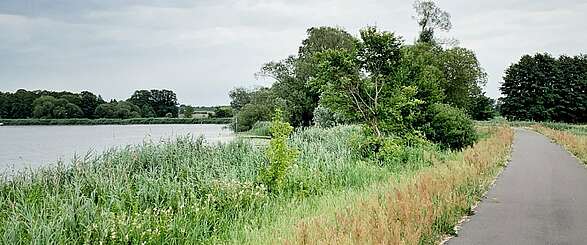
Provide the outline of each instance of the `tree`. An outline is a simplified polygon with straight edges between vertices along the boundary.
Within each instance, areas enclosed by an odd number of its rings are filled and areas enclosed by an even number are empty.
[[[141,114],[146,117],[151,116],[151,109],[154,113],[156,117],[165,117],[167,113],[171,113],[173,117],[177,117],[179,110],[176,95],[173,91],[167,90],[139,90],[135,91],[131,97],[127,101],[135,105],[136,105],[140,108],[145,109]]]
[[[139,107],[129,102],[125,101],[121,101],[119,102],[112,102],[99,105],[96,109],[95,115],[99,118],[116,118],[120,119],[137,118],[141,116]]]
[[[233,111],[231,107],[221,106],[217,107],[216,107],[214,111],[214,117],[221,118],[229,118],[234,116]]]
[[[437,60],[437,65],[444,75],[443,83],[440,84],[444,91],[445,98],[444,103],[466,110],[470,107],[473,99],[477,94],[481,93],[481,87],[486,85],[487,75],[481,66],[474,52],[465,48],[455,47],[441,52]]]
[[[80,107],[83,112],[85,118],[95,118],[94,113],[97,106],[106,102],[101,99],[101,98],[88,91],[82,91],[80,94],[81,100]]]
[[[355,47],[356,39],[343,29],[331,27],[314,27],[307,30],[307,38],[303,40],[298,52],[297,56],[291,56],[281,61],[275,62],[270,62],[264,65],[257,75],[273,78],[275,82],[272,88],[277,96],[284,100],[286,104],[287,115],[289,113],[289,122],[294,126],[309,126],[312,122],[314,108],[318,107],[319,95],[318,91],[314,90],[308,85],[308,81],[317,75],[317,66],[319,61],[316,58],[316,54],[323,51],[331,49],[353,50]]]
[[[348,118],[354,119],[368,126],[375,136],[381,137],[385,134],[402,134],[412,130],[411,123],[414,119],[414,109],[421,102],[414,98],[417,92],[416,86],[404,86],[396,80],[401,60],[401,49],[402,43],[401,38],[389,32],[378,32],[375,27],[371,27],[361,30],[361,40],[357,44],[357,50],[350,51],[346,50],[328,50],[320,54],[319,76],[311,83],[321,91],[321,103],[330,109]]]
[[[63,98],[57,99],[52,96],[41,96],[33,102],[33,117],[37,118],[52,119],[78,118],[83,116],[82,110],[76,105]]]
[[[559,121],[576,123],[587,122],[587,59],[585,55],[573,57],[562,56],[557,59],[548,54],[539,54],[532,55],[524,55],[519,62],[511,65],[507,70],[500,90],[504,96],[501,100],[501,113],[509,119],[516,120],[551,121]]]
[[[237,112],[236,116],[236,130],[240,132],[245,131],[251,129],[254,124],[259,121],[269,121],[276,110],[279,109],[283,110],[285,106],[285,101],[275,95],[271,89],[267,88],[260,88],[251,92],[251,102],[245,105]]]
[[[183,112],[185,118],[192,118],[194,112],[194,108],[191,106],[185,106]]]
[[[236,111],[238,111],[242,109],[246,104],[250,103],[252,99],[252,95],[251,91],[250,91],[245,88],[240,87],[234,89],[230,91],[229,96],[231,99],[230,106]]]
[[[436,43],[434,36],[435,30],[449,31],[452,27],[450,19],[450,14],[447,12],[442,10],[436,5],[434,1],[428,0],[416,0],[414,3],[414,8],[416,12],[416,16],[413,17],[418,23],[420,27],[420,32],[418,42],[430,43],[431,44]]]
[[[478,95],[473,98],[472,104],[468,111],[470,116],[471,114],[472,119],[477,120],[488,120],[494,118],[496,114],[495,104],[495,100],[488,97],[484,93]]]

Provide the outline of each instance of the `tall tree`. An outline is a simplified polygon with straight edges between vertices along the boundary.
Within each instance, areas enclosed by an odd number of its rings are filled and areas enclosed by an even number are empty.
[[[349,118],[353,118],[367,125],[371,129],[373,134],[380,137],[386,134],[401,134],[411,130],[411,123],[413,119],[414,107],[420,103],[414,97],[418,89],[412,86],[403,86],[396,79],[401,60],[401,50],[402,42],[400,37],[388,32],[379,32],[374,28],[361,29],[361,40],[357,45],[357,50],[328,50],[320,54],[319,76],[311,83],[318,87],[322,95],[322,103],[328,108]]]
[[[290,123],[295,126],[306,126],[311,124],[314,110],[318,105],[319,97],[319,93],[308,86],[308,81],[316,76],[318,61],[315,56],[317,53],[331,49],[353,50],[357,40],[347,32],[340,28],[326,27],[314,27],[307,30],[307,38],[303,40],[298,52],[297,56],[291,56],[279,62],[270,62],[264,65],[261,70],[257,75],[269,77],[276,81],[272,88],[278,96],[285,101]]]
[[[577,122],[587,122],[587,60],[586,56],[567,57],[563,56],[557,59],[548,54],[539,54],[533,56],[525,55],[519,61],[508,68],[500,89],[503,95],[501,109],[502,114],[510,119],[517,120],[552,121]]]
[[[437,65],[442,71],[445,78],[441,84],[444,91],[445,99],[445,103],[466,110],[470,108],[473,102],[473,98],[477,95],[481,93],[481,87],[486,85],[487,75],[481,66],[474,52],[464,48],[456,47],[441,52],[437,60],[438,64]]]
[[[101,98],[88,91],[82,91],[80,94],[81,99],[81,103],[80,107],[83,112],[85,118],[94,118],[94,114],[96,107],[100,104],[106,103]]]
[[[418,40],[419,42],[432,43],[436,43],[434,35],[436,30],[448,31],[452,28],[452,24],[450,20],[450,15],[448,12],[444,11],[438,7],[434,1],[430,0],[416,0],[414,3],[414,7],[416,14],[413,18],[417,21],[420,27],[420,32]]]

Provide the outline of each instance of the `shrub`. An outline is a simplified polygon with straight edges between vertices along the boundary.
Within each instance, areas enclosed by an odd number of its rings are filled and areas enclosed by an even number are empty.
[[[465,112],[460,109],[444,104],[434,104],[429,108],[428,115],[429,119],[427,125],[424,126],[424,131],[428,139],[436,143],[440,144],[444,147],[452,149],[461,149],[465,147],[473,145],[477,139],[477,135],[475,130],[473,121],[469,118]]]
[[[271,136],[271,132],[270,128],[271,126],[271,122],[265,121],[258,121],[260,122],[256,122],[248,132],[249,134],[259,136]]]
[[[260,181],[266,185],[270,191],[278,191],[280,190],[286,175],[286,172],[293,163],[299,154],[299,152],[295,149],[290,147],[287,142],[289,135],[293,132],[293,127],[288,123],[283,121],[282,111],[277,110],[270,127],[272,138],[269,143],[269,147],[266,152],[267,157],[269,161],[269,165],[262,171],[259,177]]]
[[[342,117],[331,110],[327,108],[322,106],[318,106],[313,112],[314,116],[313,120],[315,125],[319,127],[326,128],[332,127],[343,123]]]

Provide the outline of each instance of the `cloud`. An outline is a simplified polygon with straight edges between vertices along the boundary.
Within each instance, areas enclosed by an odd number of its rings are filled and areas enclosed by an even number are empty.
[[[181,103],[207,105],[228,103],[227,91],[236,86],[268,85],[271,81],[255,80],[253,75],[264,62],[281,59],[296,52],[307,28],[320,25],[340,26],[356,34],[361,27],[373,25],[402,34],[407,42],[413,42],[418,28],[411,18],[413,11],[410,1],[367,0],[363,1],[339,0],[312,1],[260,0],[139,1],[91,0],[86,1],[60,0],[5,0],[0,3],[0,57],[0,90],[15,90],[19,88],[63,90],[90,90],[101,94],[106,98],[126,99],[135,89],[152,88],[167,88],[176,90]],[[582,40],[586,40],[586,21],[583,15],[587,10],[587,5],[581,1],[561,0],[556,2],[523,0],[475,1],[456,0],[452,1],[440,1],[440,5],[452,14],[454,30],[446,35],[459,39],[462,46],[473,49],[488,72],[490,80],[486,89],[489,96],[498,97],[498,84],[505,68],[522,54],[546,51],[556,54],[584,52]]]

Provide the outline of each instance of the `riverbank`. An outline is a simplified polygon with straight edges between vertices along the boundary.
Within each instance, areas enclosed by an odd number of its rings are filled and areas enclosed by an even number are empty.
[[[44,125],[121,125],[144,124],[228,124],[232,123],[232,118],[132,118],[130,119],[0,119],[0,125],[7,126],[21,126]]]
[[[303,242],[305,237],[324,242],[328,234],[317,231],[336,231],[333,237],[357,238],[356,243],[366,242],[359,237],[375,238],[378,234],[376,229],[353,229],[342,231],[328,228],[337,226],[329,220],[339,217],[352,222],[357,217],[344,211],[360,211],[362,202],[374,205],[381,201],[402,215],[396,219],[381,208],[371,208],[377,215],[399,223],[382,224],[410,237],[396,236],[407,244],[434,243],[455,224],[481,194],[507,156],[511,140],[510,129],[493,127],[480,130],[484,138],[473,147],[461,152],[444,151],[432,144],[399,147],[393,157],[381,163],[362,158],[354,148],[355,141],[360,134],[360,128],[347,126],[328,129],[310,128],[297,131],[288,142],[301,152],[296,164],[289,169],[281,191],[271,192],[257,182],[259,171],[266,163],[264,146],[257,146],[244,139],[225,144],[207,145],[197,139],[181,138],[158,144],[146,142],[141,145],[110,150],[99,156],[76,161],[69,168],[63,165],[22,172],[9,181],[0,182],[0,243],[72,242],[77,243],[180,243],[187,240],[196,243],[262,243]],[[404,204],[395,202],[395,193],[418,198]],[[426,211],[436,214],[424,222],[412,216]],[[421,182],[427,191],[423,192],[411,185]],[[366,220],[357,220],[356,224],[371,224]],[[378,199],[381,193],[390,199]],[[402,211],[399,206],[414,207]],[[418,229],[417,234],[406,229]],[[362,230],[368,233],[353,234]]]

